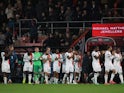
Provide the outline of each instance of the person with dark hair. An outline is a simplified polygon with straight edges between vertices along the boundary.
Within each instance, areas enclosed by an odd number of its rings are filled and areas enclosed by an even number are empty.
[[[99,75],[99,74],[101,71],[100,58],[100,56],[99,47],[95,47],[93,51],[92,52],[92,57],[93,61],[92,59],[92,65],[94,73],[94,83],[97,84],[98,84],[97,79]]]
[[[82,68],[82,72],[85,84],[86,82],[87,84],[87,80],[88,76],[92,71],[92,61],[91,63],[92,59],[91,61],[92,57],[91,59],[91,54],[88,50],[87,52],[84,56],[83,59]]]
[[[30,43],[34,43],[33,42],[37,43],[38,39],[37,24],[35,20],[33,20],[32,19],[31,23],[30,27],[31,25],[30,34]]]
[[[23,83],[22,81],[23,85],[26,81],[26,74],[28,74],[28,84],[31,84],[32,75],[33,69],[33,62],[32,64],[33,55],[30,50],[26,50],[28,51],[24,54],[23,61],[24,61],[23,72]]]
[[[123,76],[122,66],[120,65],[122,60],[122,55],[120,51],[120,48],[118,48],[117,47],[116,52],[114,56],[114,61],[113,59],[114,63],[113,64],[116,70],[116,73],[120,74],[119,75],[119,77],[122,85],[124,83]]]
[[[12,55],[11,53],[9,60],[10,58],[10,66],[11,74],[9,76],[9,81],[7,82],[12,83],[13,78],[11,77],[15,76],[15,72],[16,68],[15,70],[16,66],[17,61],[18,63],[18,58],[16,52],[14,50],[14,46],[12,45],[9,46],[13,47]]]
[[[113,55],[115,54],[113,50],[113,54],[112,52],[111,54],[112,48],[111,46],[108,46],[107,51],[105,53],[105,65],[104,63],[105,67],[105,77],[104,75],[105,80],[105,84],[110,84],[108,83],[112,84],[116,84],[115,83],[113,80],[116,72],[115,69],[115,68],[112,62],[112,59],[115,57]],[[111,77],[109,83],[108,82],[108,75],[111,70],[112,72]]]
[[[50,47],[48,47],[47,46],[46,51],[43,55],[42,57],[43,63],[43,68],[44,66],[43,70],[44,68],[45,79],[45,83],[48,84],[49,84],[49,80],[51,72],[51,68],[52,56],[50,53],[51,51]]]
[[[4,84],[7,84],[8,78],[8,74],[12,73],[11,72],[10,67],[10,59],[9,59],[11,55],[14,48],[12,47],[14,46],[7,46],[4,51],[5,52],[1,52],[2,64],[1,63],[2,68],[1,66],[2,70],[1,68],[3,75]]]
[[[12,36],[11,29],[8,27],[6,27],[5,40],[5,45],[8,46],[12,44],[13,44]]]
[[[74,67],[74,63],[72,62],[74,62],[74,58],[73,49],[71,47],[68,51],[68,52],[65,53],[66,64],[65,67],[65,73],[63,79],[63,83],[65,83],[66,78],[67,80],[67,84],[72,84],[73,78]]]
[[[61,65],[62,60],[62,56],[58,49],[56,49],[56,50],[52,57],[53,57],[54,61],[53,62],[53,67],[54,79],[54,83],[57,84],[58,84],[59,76]]]
[[[79,51],[75,50],[74,53],[74,79],[73,83],[76,84],[80,82],[81,75],[82,65],[82,58],[83,58],[81,53]]]
[[[35,50],[34,48],[35,52],[33,54],[33,70],[34,82],[35,84],[39,84],[39,82],[40,84],[39,79],[42,73],[43,69],[43,65],[41,61],[42,59],[42,55],[43,55],[40,51],[38,47],[35,47]]]

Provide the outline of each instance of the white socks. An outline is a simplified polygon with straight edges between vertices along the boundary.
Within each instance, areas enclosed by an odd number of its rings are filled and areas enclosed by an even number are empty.
[[[7,84],[7,77],[3,77],[4,83],[5,84]]]
[[[72,83],[73,77],[73,73],[70,73],[70,85]]]
[[[66,77],[67,79],[67,74],[64,74],[63,81],[64,84],[65,82]]]
[[[45,77],[46,84],[49,84],[48,80],[48,76],[46,74]]]
[[[32,75],[33,74],[29,74],[28,77],[28,83],[31,83]]]
[[[119,77],[122,85],[124,83],[123,76],[122,74],[119,74]]]
[[[79,81],[80,81],[81,73],[79,73],[78,80]]]
[[[105,83],[108,83],[108,74],[105,74],[104,79],[105,79]]]
[[[111,75],[110,81],[113,81],[115,74],[113,72]]]
[[[70,84],[68,75],[67,78],[67,84]]]
[[[97,79],[99,75],[99,73],[94,73],[94,83],[97,84],[98,84],[97,81]]]
[[[26,74],[23,73],[23,81],[25,79],[26,81]]]
[[[58,78],[54,77],[54,84],[58,84]]]

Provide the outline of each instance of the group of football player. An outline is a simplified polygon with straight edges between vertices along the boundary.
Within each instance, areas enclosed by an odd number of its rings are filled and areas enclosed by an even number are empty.
[[[123,79],[123,75],[121,63],[123,58],[122,59],[122,55],[120,49],[121,48],[112,49],[112,47],[110,46],[108,46],[106,51],[104,51],[104,63],[103,61],[102,65],[104,65],[105,70],[104,79],[105,83],[103,84],[114,84],[117,82],[114,82],[114,78],[116,74],[119,74],[119,77],[122,85],[124,83]],[[95,84],[99,84],[97,81],[97,79],[101,71],[102,71],[101,66],[100,58],[101,54],[100,50],[99,52],[99,47],[95,47],[94,50],[93,49],[91,56],[92,54],[92,65],[94,73],[94,77],[92,79]],[[112,72],[110,76],[110,80],[109,81],[108,76],[110,71]]]
[[[28,48],[27,51],[24,53],[23,58],[23,63],[24,61],[23,70],[23,79],[22,83],[26,83],[27,79],[29,84],[33,84],[31,83],[38,84],[43,83],[48,84],[52,83],[54,84],[58,84],[60,80],[62,83],[72,84],[73,83],[77,84],[80,80],[81,74],[81,70],[82,56],[80,52],[72,49],[71,47],[67,52],[61,52],[61,54],[57,48],[54,53],[51,52],[51,48],[49,47],[47,47],[44,53],[40,52],[40,49],[37,47],[35,47],[34,50],[34,52],[31,52]],[[2,61],[2,65],[1,66],[3,74],[3,80],[5,85],[6,83],[7,85],[8,81],[13,81],[9,79],[8,78],[8,74],[12,73],[11,72],[10,67],[10,61],[9,56],[11,55],[11,51],[13,51],[13,46],[11,46],[10,48],[9,46],[9,51],[7,51],[1,52]],[[60,76],[61,77],[61,81],[60,78]],[[27,78],[28,76],[28,80]],[[62,78],[61,76],[62,75]]]
[[[73,49],[71,48],[69,49],[65,52],[60,52],[59,49],[57,49],[53,52],[51,52],[51,48],[49,47],[47,47],[44,53],[39,51],[41,50],[37,47],[35,47],[33,52],[27,49],[28,50],[24,53],[23,58],[24,65],[23,66],[23,79],[22,83],[26,83],[27,80],[28,84],[59,84],[60,82],[64,84],[76,84],[80,82],[81,74],[82,71],[83,57],[81,52]],[[91,54],[92,58],[92,66],[94,74],[92,80],[94,84],[99,84],[97,79],[99,75],[102,70],[101,65],[104,65],[105,69],[104,80],[105,80],[105,84],[115,84],[114,79],[115,74],[119,73],[119,77],[122,84],[124,83],[123,81],[123,77],[122,66],[120,65],[122,60],[122,55],[119,48],[113,50],[111,46],[109,46],[105,52],[104,50],[104,64],[100,62],[101,52],[99,51],[99,47],[95,47],[92,52]],[[2,61],[2,65],[1,66],[3,74],[3,79],[5,85],[6,83],[7,85],[8,81],[12,81],[8,78],[8,74],[12,73],[11,72],[10,67],[10,61],[9,57],[11,54],[14,48],[13,46],[9,46],[7,51],[6,48],[4,52],[1,52]],[[108,75],[110,71],[112,71],[110,79],[110,81],[108,81]]]

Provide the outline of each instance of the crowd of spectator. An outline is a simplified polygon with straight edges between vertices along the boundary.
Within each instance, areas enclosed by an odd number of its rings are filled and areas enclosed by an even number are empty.
[[[123,7],[123,0],[112,0],[114,1],[108,0],[34,0],[1,0],[0,3],[0,45],[4,45],[13,43],[13,37],[16,38],[17,38],[19,28],[18,21],[19,23],[19,19],[31,19],[36,18],[39,22],[50,21],[84,21],[99,20],[103,17],[119,17],[124,16]],[[122,9],[118,9],[119,8],[123,8]],[[117,21],[119,20],[115,20],[115,22]],[[33,33],[36,34],[38,33]],[[114,8],[118,8],[116,9]],[[70,36],[72,36],[71,34]],[[32,43],[32,40],[31,41]]]

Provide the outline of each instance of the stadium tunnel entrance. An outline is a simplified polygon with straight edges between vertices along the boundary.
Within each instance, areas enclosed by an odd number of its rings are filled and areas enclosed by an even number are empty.
[[[109,45],[112,46],[116,46],[116,43],[114,39],[110,37],[96,36],[98,37],[92,37],[88,39],[87,40],[85,44],[85,52],[89,51],[93,51],[92,50],[94,46],[99,46],[100,50],[104,50],[107,48],[105,47]]]

